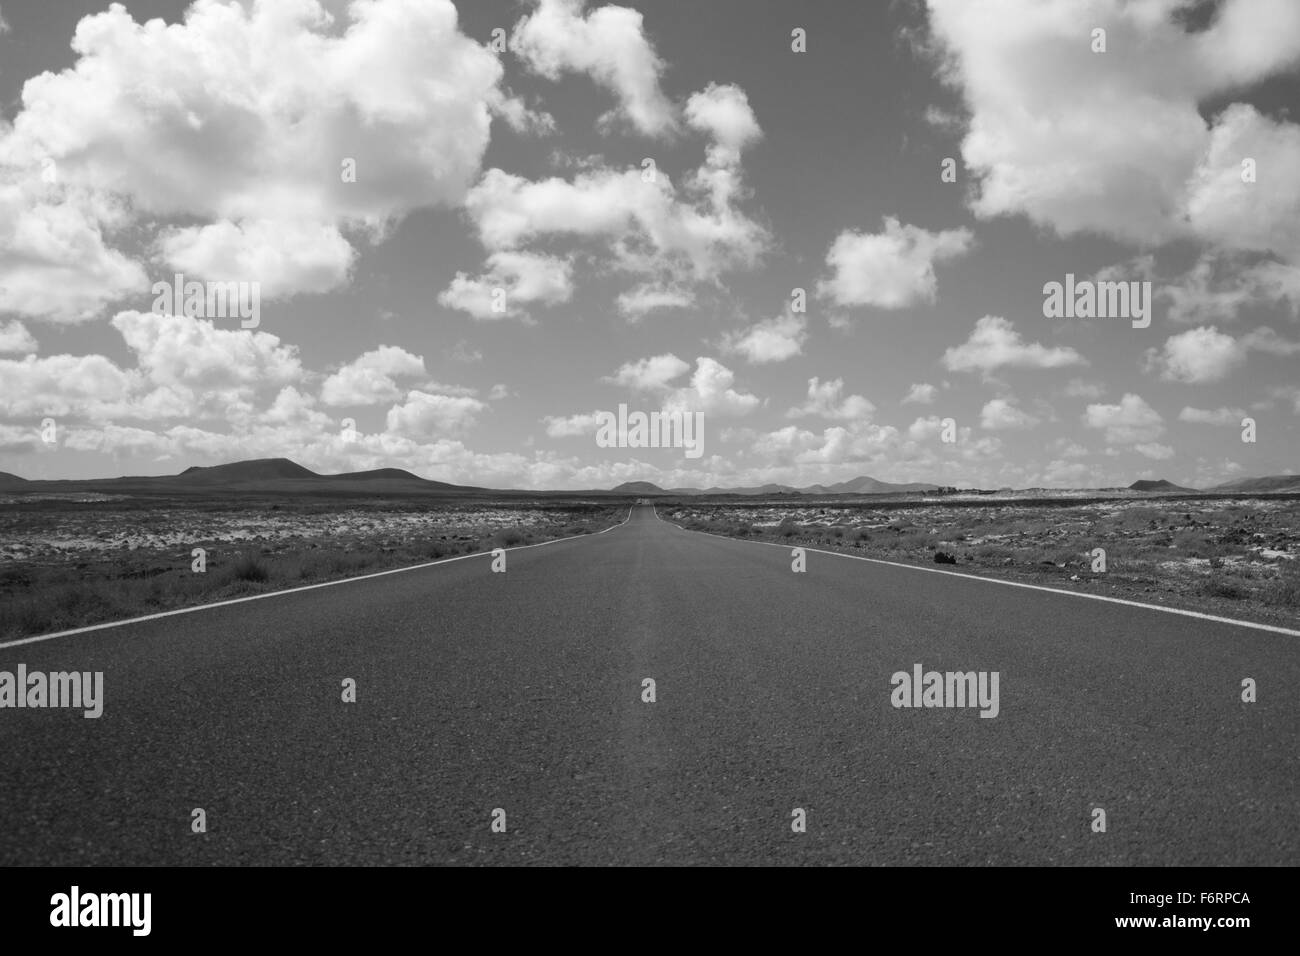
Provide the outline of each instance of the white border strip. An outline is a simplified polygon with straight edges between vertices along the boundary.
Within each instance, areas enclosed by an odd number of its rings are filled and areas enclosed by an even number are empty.
[[[76,635],[242,603],[344,584],[451,563],[476,557],[491,556],[493,552],[475,552],[475,553],[324,582],[274,591],[216,602],[175,609],[113,622],[108,622],[0,643],[0,650]],[[534,544],[501,549],[507,552],[539,547],[570,540],[594,537],[588,534],[568,536]],[[602,530],[596,534],[602,534],[626,524],[630,519],[632,511],[630,507],[628,517],[621,523]]]
[[[808,547],[801,545],[784,545],[772,542],[756,541],[683,528],[672,522],[666,522],[687,532],[702,534],[735,542],[784,548],[801,547],[806,551],[912,570],[954,576],[972,580],[1106,602],[1168,613],[1231,625],[1261,630],[1293,637],[1300,637],[1300,631],[1277,626],[1239,620],[1187,610],[1111,597],[983,576],[885,560]]]

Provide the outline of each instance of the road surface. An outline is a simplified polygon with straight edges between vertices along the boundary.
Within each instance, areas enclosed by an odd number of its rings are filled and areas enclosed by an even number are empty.
[[[625,524],[601,534],[508,552],[506,572],[494,573],[488,556],[0,650],[0,671],[103,671],[105,704],[99,720],[66,710],[0,709],[0,864],[1295,864],[1300,862],[1300,647],[1297,638],[1160,612],[813,553],[795,574],[789,550],[684,531],[638,506]],[[982,719],[975,708],[893,708],[891,674],[924,669],[999,673],[999,715]],[[1242,679],[1258,681],[1258,702],[1241,702]],[[356,680],[356,703],[342,702],[344,678]],[[191,832],[194,809],[204,810],[207,832]],[[1093,832],[1096,807],[1106,811],[1106,832]],[[645,678],[654,679],[655,702],[643,701]],[[795,808],[803,810],[807,832],[794,832]],[[496,809],[504,811],[505,833],[491,829]]]

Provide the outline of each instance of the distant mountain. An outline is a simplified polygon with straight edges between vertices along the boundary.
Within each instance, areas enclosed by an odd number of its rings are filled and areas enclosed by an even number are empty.
[[[215,484],[229,484],[294,479],[318,479],[322,476],[286,458],[273,458],[242,461],[207,467],[197,466],[189,467],[174,479],[190,483]]]
[[[1139,480],[1128,486],[1129,490],[1145,492],[1190,492],[1195,493],[1197,490],[1176,485],[1166,480],[1160,480]]]
[[[934,491],[939,489],[938,485],[923,483],[888,483],[866,476],[861,476],[850,480],[826,486],[823,493],[838,494],[879,494]]]
[[[26,481],[11,475],[12,483],[0,476],[0,487],[9,490],[56,492],[92,491],[113,493],[200,494],[227,491],[248,493],[343,494],[482,493],[485,489],[424,479],[402,469],[393,468],[329,475],[318,474],[285,457],[234,462],[213,466],[193,466],[175,476],[141,476],[98,479]]]
[[[644,481],[629,481],[614,487],[611,491],[616,493],[637,494],[665,494],[663,489],[650,482]]]
[[[1278,475],[1258,478],[1247,478],[1237,479],[1214,486],[1211,490],[1217,492],[1266,493],[1300,492],[1300,475]]]
[[[410,472],[395,468],[385,468],[359,472],[344,473],[334,476],[320,476],[325,478],[360,480],[370,480],[391,479],[423,481],[427,479],[422,479]]]
[[[938,490],[940,486],[926,483],[911,483],[895,484],[880,481],[870,477],[862,476],[850,480],[830,485],[817,484],[801,488],[782,484],[770,483],[759,486],[746,486],[730,487],[714,486],[704,489],[693,487],[680,487],[664,490],[648,482],[627,482],[610,490],[613,492],[652,494],[693,495],[727,495],[772,496],[779,495],[880,494],[926,492]]]

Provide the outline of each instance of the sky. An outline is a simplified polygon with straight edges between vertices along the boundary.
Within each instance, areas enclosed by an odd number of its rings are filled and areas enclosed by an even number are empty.
[[[1108,487],[1156,477],[1199,488],[1246,476],[1296,473],[1300,428],[1300,6],[1292,0],[896,0],[890,3],[657,0],[629,6],[567,0],[291,0],[228,2],[0,0],[0,470],[35,479],[161,474],[246,458],[287,457],[322,473],[397,466],[431,479],[499,488],[584,489],[646,479],[664,487],[831,483],[859,476],[970,487]],[[702,414],[703,449],[603,447],[598,422],[623,404],[629,411]],[[154,285],[183,280],[257,289],[256,325],[235,310],[178,307]],[[1052,312],[1047,288],[1121,282],[1135,297],[1093,316]]]

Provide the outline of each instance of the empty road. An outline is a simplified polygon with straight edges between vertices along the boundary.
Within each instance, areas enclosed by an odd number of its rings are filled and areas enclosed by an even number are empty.
[[[0,671],[103,671],[105,707],[99,720],[68,710],[0,709],[0,864],[1300,864],[1300,644],[1295,637],[1159,612],[808,552],[806,573],[792,573],[790,550],[684,531],[637,506],[625,524],[598,535],[508,552],[506,572],[494,573],[486,556],[0,650]],[[973,708],[893,708],[891,674],[925,670],[999,673],[999,714],[990,720]],[[1242,679],[1258,681],[1258,702],[1241,702]],[[194,809],[204,810],[207,832],[191,832]],[[343,702],[342,682],[356,680],[356,703]],[[1105,810],[1106,832],[1093,832],[1094,808]],[[795,808],[805,811],[806,833],[792,830]],[[504,811],[505,833],[491,830],[495,809]],[[643,701],[645,678],[654,679],[655,702]]]

